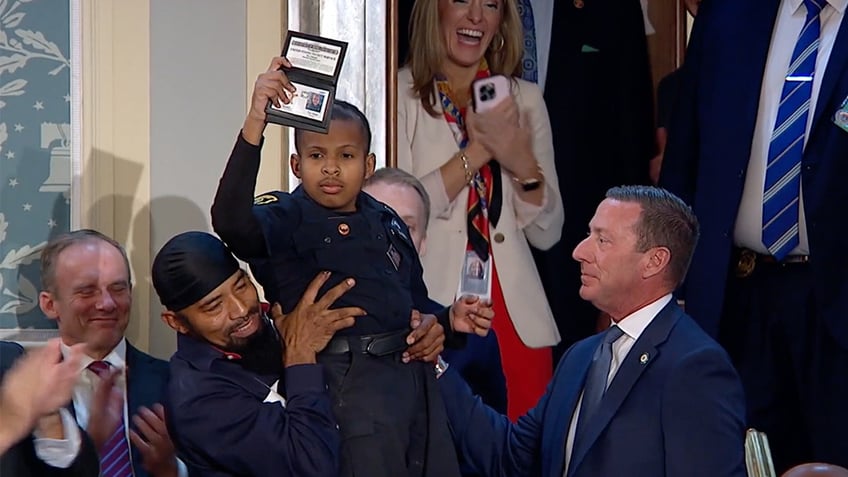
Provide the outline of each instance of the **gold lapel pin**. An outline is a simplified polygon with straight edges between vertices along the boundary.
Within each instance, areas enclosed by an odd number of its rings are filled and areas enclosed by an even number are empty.
[[[646,352],[640,356],[640,363],[644,365],[645,364],[648,362],[649,358],[649,354]]]
[[[347,236],[350,232],[350,228],[348,224],[344,223],[340,223],[338,226],[338,232],[343,236]]]

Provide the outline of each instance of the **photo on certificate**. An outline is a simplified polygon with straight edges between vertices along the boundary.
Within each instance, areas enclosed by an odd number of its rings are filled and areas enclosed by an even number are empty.
[[[334,99],[334,93],[332,89],[325,89],[292,81],[292,85],[296,88],[296,92],[292,95],[290,104],[282,103],[279,108],[270,101],[266,109],[267,119],[270,122],[308,130],[318,132],[326,133],[329,126],[329,115]]]
[[[457,297],[468,296],[476,296],[485,301],[489,301],[491,297],[491,261],[482,259],[473,251],[466,252],[457,293]]]

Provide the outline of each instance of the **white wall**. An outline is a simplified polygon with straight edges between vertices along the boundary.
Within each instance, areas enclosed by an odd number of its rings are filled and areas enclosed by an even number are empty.
[[[243,91],[247,88],[244,71],[246,66],[246,1],[220,0],[151,0],[150,9],[150,258],[174,235],[189,230],[211,231],[209,211],[220,176],[245,114]],[[174,332],[157,319],[151,319],[149,351],[154,355],[167,356],[174,350],[176,341]],[[152,314],[161,309],[157,296],[150,293],[150,309]],[[149,269],[137,270],[137,282],[149,281]]]
[[[161,307],[150,283],[150,265],[155,252],[174,234],[187,230],[209,230],[209,210],[217,182],[245,114],[255,78],[280,51],[287,21],[285,0],[140,0],[129,2],[81,2],[79,37],[81,48],[81,120],[80,176],[74,209],[79,218],[78,226],[98,229],[126,245],[135,282],[133,310],[126,336],[138,347],[166,359],[175,349],[175,333],[160,322]],[[284,169],[288,155],[280,128],[268,128],[257,190],[283,189]]]

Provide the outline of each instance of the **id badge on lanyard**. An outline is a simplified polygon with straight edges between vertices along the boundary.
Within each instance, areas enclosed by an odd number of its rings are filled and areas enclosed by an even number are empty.
[[[472,249],[465,252],[457,294],[457,298],[465,296],[478,296],[482,301],[491,302],[491,294],[492,282],[491,278],[492,268],[492,260],[483,260]]]

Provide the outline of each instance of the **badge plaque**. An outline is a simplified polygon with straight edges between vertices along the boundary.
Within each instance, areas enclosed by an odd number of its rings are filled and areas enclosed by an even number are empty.
[[[334,101],[336,88],[348,43],[340,41],[293,31],[288,31],[282,54],[291,64],[292,68],[284,68],[285,73],[297,91],[290,96],[291,102],[277,107],[270,100],[265,110],[267,122],[326,134],[329,128],[330,114]]]

